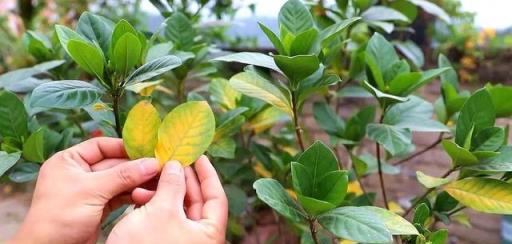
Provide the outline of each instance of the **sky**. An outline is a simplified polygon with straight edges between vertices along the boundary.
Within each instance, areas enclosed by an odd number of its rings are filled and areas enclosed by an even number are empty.
[[[478,27],[487,27],[499,29],[507,28],[512,26],[512,0],[461,0],[464,10],[476,13],[476,17],[475,22]],[[287,1],[285,0],[235,0],[236,4],[246,5],[250,3],[255,3],[257,15],[264,17],[276,17],[280,7]],[[156,9],[151,4],[148,0],[143,0],[142,4],[142,8],[149,12],[157,13]],[[241,18],[253,16],[247,8],[245,8],[236,15]]]

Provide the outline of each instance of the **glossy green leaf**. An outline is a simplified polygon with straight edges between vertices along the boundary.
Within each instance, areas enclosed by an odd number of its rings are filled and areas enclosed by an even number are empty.
[[[466,140],[471,140],[472,136],[478,134],[482,130],[489,127],[494,126],[495,120],[495,112],[492,100],[489,94],[485,89],[481,89],[476,92],[467,100],[462,108],[456,124],[455,142],[460,146],[464,146]],[[473,134],[470,132],[473,131]]]
[[[33,66],[28,68],[23,68],[11,71],[0,75],[0,88],[4,88],[7,90],[11,90],[8,88],[16,84],[28,82],[28,81],[32,76],[47,72],[47,71],[55,68],[61,65],[66,61],[62,60],[54,60],[52,61],[44,62]]]
[[[17,141],[21,142],[23,138],[27,135],[28,131],[28,116],[24,106],[23,102],[19,100],[17,96],[13,93],[6,91],[0,91],[0,136],[5,137],[3,138],[9,137],[16,138]]]
[[[365,209],[376,214],[385,225],[392,235],[417,235],[419,234],[416,228],[404,218],[390,211],[385,209],[372,206],[365,206],[363,207],[359,207]]]
[[[451,21],[450,17],[442,8],[431,2],[424,0],[410,0],[412,3],[420,7],[426,12],[438,17],[439,18],[449,24]]]
[[[413,223],[415,224],[419,224],[420,226],[424,226],[426,221],[427,221],[430,216],[430,210],[426,203],[420,203],[414,210]]]
[[[137,69],[132,73],[129,76],[126,80],[126,84],[132,84],[140,82],[147,80],[164,73],[181,65],[182,64],[181,60],[177,57],[172,55],[167,55],[153,60],[143,65]]]
[[[420,68],[424,65],[425,61],[424,57],[423,52],[420,47],[410,40],[408,40],[404,42],[394,42],[394,44],[402,54],[410,60],[416,67]]]
[[[21,156],[21,153],[17,152],[18,153],[11,153],[9,154],[5,152],[1,151],[0,152],[0,177],[2,176],[11,168],[17,163]]]
[[[213,142],[212,143],[207,150],[209,155],[213,157],[217,157],[229,159],[234,159],[235,157],[236,146],[236,141],[235,141],[231,138],[222,138],[218,140]]]
[[[177,11],[172,14],[172,16],[165,21],[166,27],[164,31],[164,34],[167,39],[173,42],[176,47],[184,50],[188,50],[192,48],[195,44],[195,39],[198,35],[196,29],[186,15],[179,11]]]
[[[265,34],[270,41],[276,49],[277,50],[279,54],[283,55],[286,54],[285,48],[284,47],[281,41],[277,35],[269,28],[262,23],[260,22],[258,22],[260,28]]]
[[[320,37],[323,46],[326,46],[333,40],[343,31],[354,24],[362,18],[358,17],[351,17],[353,18],[344,19],[335,23],[324,29],[320,32]]]
[[[434,210],[441,212],[447,212],[456,208],[459,202],[448,194],[446,191],[443,191],[438,194],[437,194],[434,205]]]
[[[278,19],[279,24],[287,29],[292,34],[296,36],[305,31],[309,29],[314,27],[314,21],[312,16],[307,7],[299,0],[288,0],[281,8],[279,12]]]
[[[320,63],[318,59],[315,55],[300,55],[291,57],[279,55],[275,55],[274,58],[275,63],[284,73],[289,79],[293,87],[297,88],[300,82],[306,78],[314,73],[319,67]]]
[[[447,140],[443,140],[442,145],[445,150],[451,158],[452,160],[452,164],[455,166],[466,166],[478,164],[479,162],[478,158],[466,149],[459,146],[453,142]]]
[[[438,58],[438,64],[439,68],[445,67],[450,69],[440,75],[441,81],[443,83],[447,83],[451,84],[457,91],[459,89],[458,78],[457,72],[455,70],[447,57],[442,54],[440,54]]]
[[[161,164],[163,164],[171,160],[179,161],[182,165],[186,166],[191,164],[203,154],[208,148],[213,140],[215,131],[215,118],[213,112],[206,101],[193,101],[179,105],[166,115],[158,131],[158,141],[155,150],[155,155]]]
[[[395,155],[400,153],[406,151],[411,143],[412,138],[412,134],[410,130],[406,129],[402,129],[391,125],[381,124],[369,124],[367,127],[367,132],[369,139],[377,142],[383,146],[391,155]]]
[[[372,6],[361,14],[361,16],[364,20],[369,21],[400,21],[409,22],[410,20],[404,15],[400,12],[388,7],[382,6]]]
[[[119,39],[127,33],[129,33],[135,36],[139,35],[138,34],[137,30],[127,21],[123,19],[122,19],[116,23],[113,30],[111,40],[110,48],[109,51],[111,55],[115,49]]]
[[[84,107],[97,102],[103,93],[99,88],[87,82],[75,80],[65,80],[61,81],[56,81],[45,83],[37,87],[32,93],[30,100],[30,106],[35,107],[55,108],[70,109]]]
[[[86,11],[87,12],[82,13],[78,21],[77,26],[77,32],[86,37],[90,41],[99,45],[103,51],[103,53],[108,53],[109,48],[114,24],[111,20],[98,15],[96,15]]]
[[[449,130],[445,125],[433,119],[433,106],[428,102],[416,96],[410,96],[408,101],[392,105],[386,112],[383,121],[383,123],[395,126],[396,128],[409,129],[413,131],[432,132],[448,132]]]
[[[499,149],[502,145],[505,138],[505,133],[503,128],[497,127],[490,127],[482,130],[473,137],[471,145],[471,151],[495,151]]]
[[[280,214],[291,220],[296,221],[300,221],[305,220],[306,216],[305,212],[299,206],[288,194],[279,182],[273,179],[258,179],[253,185],[257,195],[260,200],[267,204]]]
[[[130,33],[126,33],[118,39],[115,47],[112,54],[111,61],[113,65],[113,69],[120,75],[123,77],[126,77],[131,69],[139,62],[142,48],[140,42],[136,36]]]
[[[330,135],[340,137],[342,137],[345,130],[345,123],[327,103],[323,102],[315,102],[313,108],[313,115],[318,125],[325,131]]]
[[[39,129],[39,130],[30,135],[24,143],[23,146],[23,153],[22,155],[24,159],[30,162],[34,162],[41,163],[45,160],[45,154],[44,149],[45,143],[44,138],[45,130],[43,129]]]
[[[23,183],[35,180],[37,178],[40,166],[39,164],[33,163],[20,162],[14,166],[9,174],[9,179],[14,182],[19,183]]]
[[[94,75],[101,80],[103,79],[104,65],[104,58],[101,50],[92,44],[82,41],[73,39],[69,41],[67,47],[69,54],[78,65],[87,72]]]
[[[215,58],[213,61],[236,62],[245,64],[258,66],[270,69],[278,72],[283,73],[278,67],[271,56],[259,53],[247,52],[238,52],[240,53],[235,53]]]
[[[493,102],[496,112],[496,116],[499,117],[508,117],[512,115],[512,99],[510,99],[512,96],[512,87],[510,86],[497,85],[491,86],[487,85],[487,90],[489,93]]]
[[[340,207],[318,216],[318,220],[321,225],[336,236],[345,239],[358,242],[369,243],[385,243],[392,242],[392,235],[384,223],[384,221],[380,221],[373,211],[369,211],[368,209],[359,207]]]
[[[246,71],[231,77],[230,82],[233,88],[242,94],[262,100],[274,106],[280,110],[290,115],[292,114],[292,111],[288,94],[283,94],[283,92],[269,81],[254,72]]]
[[[315,54],[319,49],[320,48],[315,48],[316,45],[318,47],[317,36],[318,38],[318,30],[312,28],[308,30],[303,32],[296,36],[294,40],[292,42],[290,48],[289,56],[304,55]]]
[[[235,185],[229,184],[223,186],[225,192],[228,200],[228,206],[229,212],[230,214],[239,215],[245,212],[247,204],[248,204],[248,198],[246,193],[239,187]]]
[[[86,38],[67,27],[62,25],[55,25],[55,30],[58,38],[62,47],[69,55],[70,53],[68,49],[68,44],[70,40],[79,40],[85,42],[87,42]]]
[[[486,213],[503,214],[512,214],[512,184],[504,182],[499,180],[486,178],[468,178],[453,182],[445,186],[444,189],[453,197],[463,204],[475,210]]]
[[[156,144],[157,144],[158,132],[161,122],[159,114],[155,107],[147,100],[142,100],[131,109],[124,124],[122,135],[125,149],[130,159],[134,160],[134,159],[154,157]]]
[[[444,178],[440,178],[434,177],[427,175],[420,171],[416,171],[416,175],[417,179],[424,187],[429,188],[435,188],[446,184],[450,182],[450,179]]]
[[[378,99],[381,106],[388,105],[390,105],[394,103],[404,102],[408,100],[408,98],[393,95],[382,92],[376,88],[374,87],[366,81],[363,81],[363,87],[369,92],[376,98]]]
[[[508,172],[512,171],[512,147],[506,146],[500,149],[498,155],[484,160],[482,163],[466,167],[471,170],[481,171],[494,173],[497,172]]]
[[[343,138],[354,141],[359,141],[363,139],[366,134],[366,129],[368,124],[374,122],[376,110],[375,106],[368,106],[362,108],[354,115],[347,121],[346,126],[345,132]]]

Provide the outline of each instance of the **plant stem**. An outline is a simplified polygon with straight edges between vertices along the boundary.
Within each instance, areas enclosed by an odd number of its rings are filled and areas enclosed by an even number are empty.
[[[177,92],[176,97],[177,95],[177,100],[178,104],[179,104],[183,103],[185,98],[184,97],[184,90],[185,92],[184,85],[184,81],[182,80],[180,80],[177,85]]]
[[[406,216],[423,201],[428,195],[436,189],[437,188],[431,188],[428,190],[414,202],[412,206],[406,210],[402,216],[404,217]],[[457,170],[457,168],[453,168],[449,170],[446,173],[441,176],[441,178],[445,178],[449,176],[452,173]]]
[[[309,223],[309,227],[313,241],[315,244],[319,244],[320,243],[317,236],[317,232],[315,224],[315,219],[310,219],[312,218],[308,219]]]
[[[428,151],[436,147],[436,146],[442,142],[443,138],[444,132],[441,132],[438,139],[433,143],[427,147],[405,158],[400,160],[393,164],[394,165],[400,165],[407,162],[412,159],[423,154]]]
[[[113,104],[113,110],[115,122],[115,127],[117,134],[119,138],[122,138],[122,128],[120,118],[120,107],[119,105],[121,96],[117,93],[119,92],[115,92],[112,94]]]
[[[449,217],[456,213],[457,213],[466,208],[465,206],[462,206],[448,213],[447,216]]]
[[[300,126],[299,122],[297,105],[296,96],[295,92],[292,92],[292,110],[293,118],[297,140],[300,147],[301,151],[305,151],[305,148],[302,136],[302,129]]]
[[[382,169],[382,165],[380,153],[380,146],[377,141],[376,144],[376,154],[378,167],[378,171],[380,183],[380,186],[382,194],[385,207],[389,210],[388,200],[387,197],[386,193],[385,186]]]

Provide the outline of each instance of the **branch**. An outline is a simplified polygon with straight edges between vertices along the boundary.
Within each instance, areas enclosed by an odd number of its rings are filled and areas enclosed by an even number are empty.
[[[434,148],[439,144],[442,142],[443,138],[444,132],[441,132],[438,139],[433,143],[427,147],[405,158],[400,160],[393,164],[394,166],[400,165],[407,162],[412,159],[423,154],[428,151]]]

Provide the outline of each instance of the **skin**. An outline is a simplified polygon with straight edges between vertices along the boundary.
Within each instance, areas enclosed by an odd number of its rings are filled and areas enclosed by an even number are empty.
[[[44,163],[40,171],[30,209],[21,227],[8,243],[96,243],[101,221],[113,210],[123,204],[134,204],[140,206],[120,220],[108,237],[107,243],[224,243],[227,218],[227,200],[219,179],[212,165],[205,156],[200,156],[195,165],[195,170],[190,167],[183,168],[178,162],[170,162],[165,165],[157,182],[161,167],[155,158],[149,158],[130,161],[127,156],[121,139],[109,138],[96,138],[84,142],[56,154]],[[156,185],[156,191],[151,190]]]

